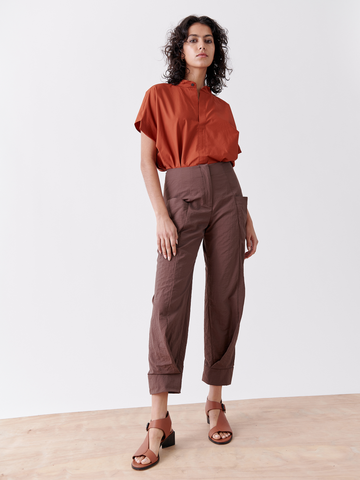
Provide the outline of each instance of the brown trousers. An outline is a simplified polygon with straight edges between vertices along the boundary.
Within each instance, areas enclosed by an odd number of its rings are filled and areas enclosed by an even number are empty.
[[[203,241],[203,250],[206,269],[204,341],[205,357],[202,381],[210,385],[230,385],[232,378],[235,355],[235,345],[237,340],[243,309],[245,294],[243,267],[244,261],[247,213],[247,197],[243,196],[238,179],[230,162],[211,163],[166,170],[164,187],[164,198],[170,217],[177,228],[178,238],[177,253],[168,260],[162,254],[158,253],[155,283],[155,292],[152,298],[153,305],[149,336],[149,368],[148,377],[150,394],[165,392],[180,394],[190,314],[193,272],[195,262],[201,241]]]

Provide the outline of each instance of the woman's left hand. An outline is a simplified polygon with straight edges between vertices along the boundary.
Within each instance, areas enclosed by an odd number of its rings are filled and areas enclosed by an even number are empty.
[[[245,258],[249,258],[250,257],[256,252],[258,243],[258,239],[255,232],[252,220],[248,210],[247,214],[246,235],[247,252],[245,252]]]

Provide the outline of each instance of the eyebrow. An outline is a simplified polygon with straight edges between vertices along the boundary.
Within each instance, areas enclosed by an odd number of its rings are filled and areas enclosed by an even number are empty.
[[[188,34],[188,38],[190,36],[194,36],[199,37],[199,35],[195,34],[190,34],[189,36]],[[204,37],[209,37],[207,36],[214,37],[210,34],[206,34],[208,35],[204,35]]]

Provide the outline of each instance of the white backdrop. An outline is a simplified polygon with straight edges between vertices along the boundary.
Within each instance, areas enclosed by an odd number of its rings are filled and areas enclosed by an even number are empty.
[[[257,254],[245,262],[247,294],[237,347],[233,385],[224,388],[223,400],[250,398],[360,393],[360,379],[356,366],[360,363],[359,334],[359,185],[360,77],[360,1],[344,0],[253,0],[230,2],[207,1],[203,9],[188,0],[177,3],[163,0],[152,2],[94,1],[0,1],[0,262],[0,316],[0,418],[150,405],[147,378],[147,346],[156,268],[155,218],[140,170],[140,136],[133,124],[146,89],[159,82],[166,67],[159,48],[166,42],[166,32],[188,14],[208,15],[228,29],[232,74],[227,88],[219,95],[231,105],[240,135],[241,152],[235,166],[260,241]],[[181,395],[169,395],[170,404],[204,402],[209,388],[201,380],[203,361],[204,264],[201,246],[195,268],[189,337]]]

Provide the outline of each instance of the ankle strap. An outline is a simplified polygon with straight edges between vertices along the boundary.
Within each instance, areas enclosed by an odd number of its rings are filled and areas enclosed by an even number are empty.
[[[170,433],[172,424],[170,416],[168,410],[166,416],[164,419],[158,419],[152,420],[146,425],[146,429],[148,432],[149,428],[156,428],[161,429],[164,433],[165,437],[167,437]]]
[[[222,399],[220,402],[212,401],[207,398],[205,409],[207,416],[209,411],[215,409],[219,409],[226,413],[226,408],[224,404],[222,403]]]

